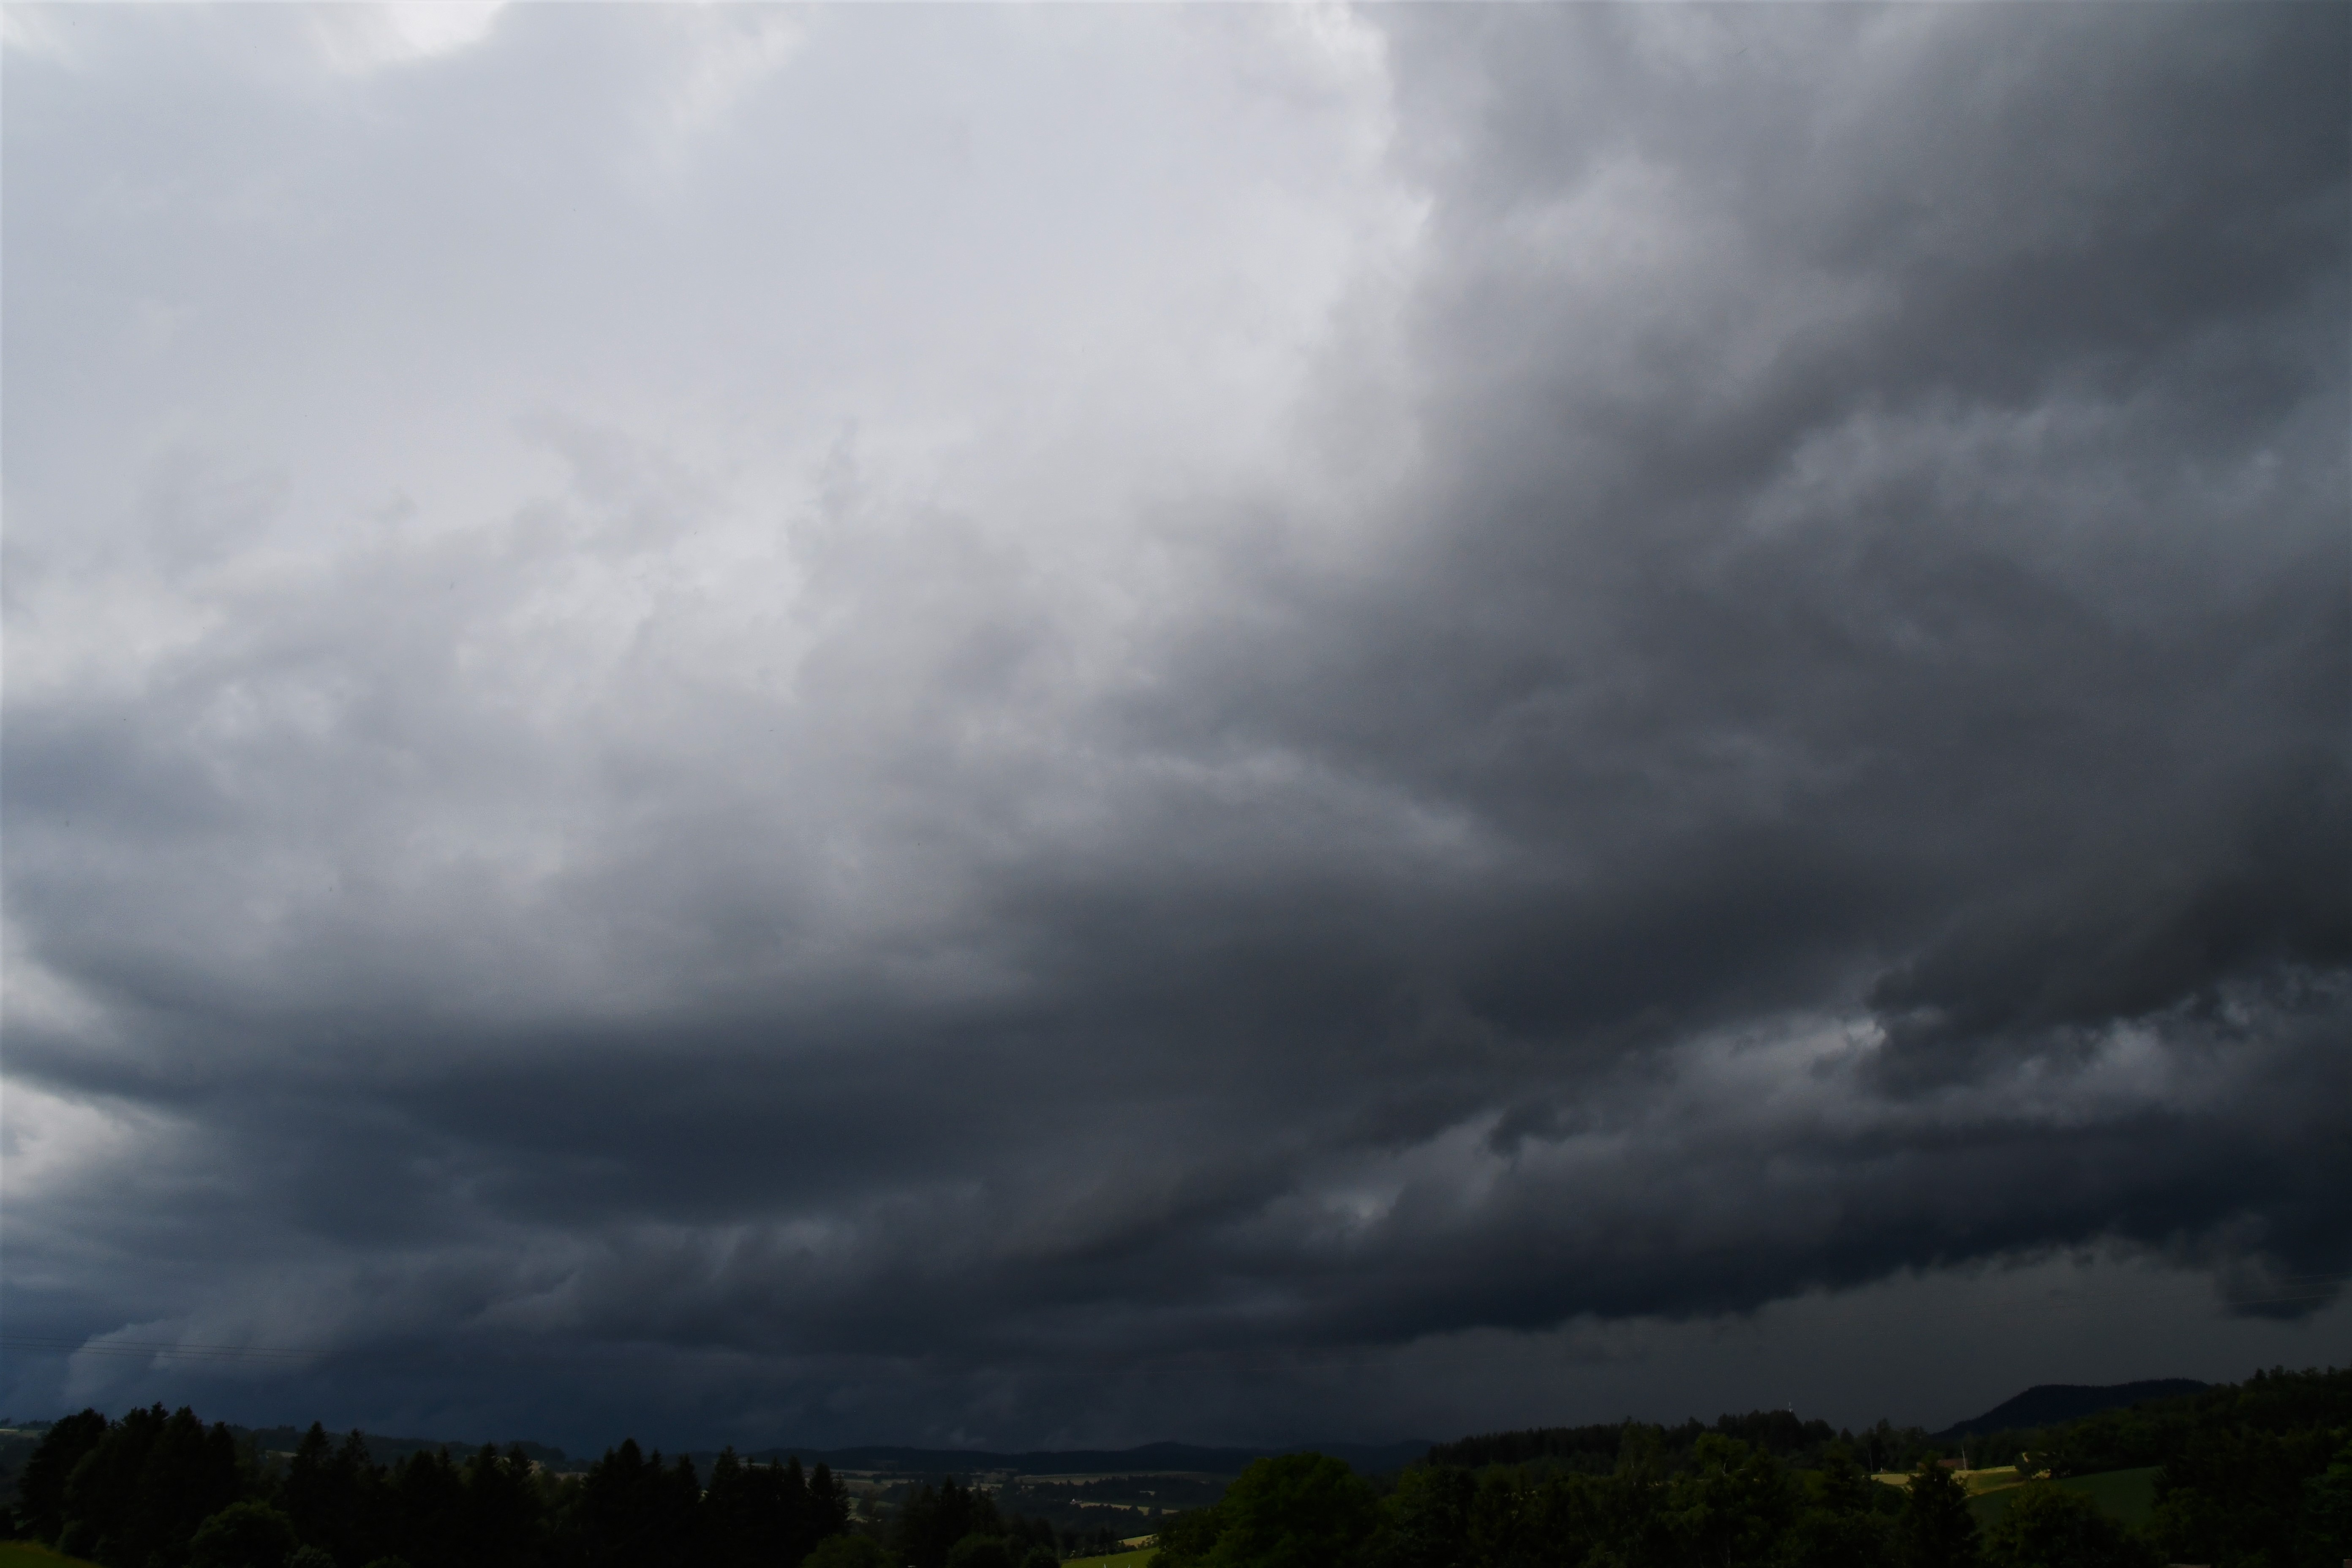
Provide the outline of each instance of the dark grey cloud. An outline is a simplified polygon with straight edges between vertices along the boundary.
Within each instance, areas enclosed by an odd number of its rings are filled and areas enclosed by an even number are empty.
[[[1958,1415],[2036,1377],[2211,1374],[2342,1353],[2352,927],[2352,528],[2347,502],[2347,19],[2329,7],[1494,8],[1150,16],[516,10],[470,30],[412,12],[12,13],[8,54],[7,1312],[12,1332],[317,1350],[304,1364],[11,1355],[10,1402],[196,1396],[226,1413],[690,1441],[1361,1436],[1794,1399],[1853,1420]],[[2088,1279],[2053,1367],[1994,1332],[1931,1370],[1852,1349]]]

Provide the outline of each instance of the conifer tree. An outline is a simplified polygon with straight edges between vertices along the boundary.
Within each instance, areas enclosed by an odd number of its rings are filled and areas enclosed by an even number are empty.
[[[1958,1479],[1931,1458],[1923,1460],[1912,1478],[1897,1524],[1897,1555],[1901,1568],[1969,1568],[1978,1559],[1978,1530],[1967,1504],[1967,1494]]]
[[[18,1529],[27,1538],[54,1545],[63,1529],[66,1484],[76,1465],[101,1441],[110,1426],[107,1418],[96,1410],[88,1408],[53,1423],[18,1478],[16,1513]]]

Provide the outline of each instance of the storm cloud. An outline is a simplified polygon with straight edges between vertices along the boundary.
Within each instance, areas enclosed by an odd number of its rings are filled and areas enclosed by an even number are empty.
[[[2345,1353],[2352,1179],[2352,16],[2340,6],[1070,9],[9,7],[5,60],[6,1401],[26,1407],[187,1396],[221,1414],[610,1442],[1283,1440],[1725,1408],[1771,1391],[1843,1420],[1954,1418],[2040,1377],[2210,1375]],[[1825,1368],[1818,1323],[1870,1343],[2015,1281],[2194,1282],[2153,1344],[2147,1290],[2089,1296],[2068,1321],[2150,1363],[2046,1364],[1990,1335],[1940,1369]],[[1762,1335],[1748,1370],[1698,1387],[1694,1335]]]

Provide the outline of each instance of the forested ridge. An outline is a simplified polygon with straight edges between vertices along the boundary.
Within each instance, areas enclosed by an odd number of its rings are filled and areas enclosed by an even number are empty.
[[[1443,1445],[1395,1475],[1368,1478],[1326,1454],[1258,1459],[1214,1503],[1165,1519],[1155,1568],[2148,1568],[2177,1562],[2226,1568],[2332,1568],[2352,1554],[2352,1371],[2273,1371],[2235,1384],[2040,1428],[1970,1436],[1978,1463],[2017,1461],[2045,1479],[2013,1488],[1989,1525],[1948,1462],[1958,1457],[1916,1429],[1843,1432],[1776,1411],[1668,1427],[1637,1423],[1493,1434]],[[53,1424],[20,1477],[10,1531],[110,1568],[1048,1568],[1081,1549],[1103,1549],[1004,1505],[1016,1495],[943,1478],[913,1485],[881,1516],[862,1515],[825,1464],[745,1464],[730,1449],[703,1468],[624,1442],[577,1476],[551,1472],[520,1445],[456,1458],[438,1447],[379,1464],[357,1432],[338,1442],[314,1424],[288,1456],[157,1405],[111,1420],[92,1410]],[[2158,1468],[2153,1516],[2133,1524],[2061,1484],[2073,1478],[2146,1467]],[[1904,1485],[1873,1478],[1879,1469],[1905,1471]]]
[[[1311,1454],[1259,1461],[1215,1505],[1167,1521],[1156,1568],[2152,1568],[2172,1562],[2223,1568],[2333,1568],[2352,1555],[2352,1371],[2271,1372],[2237,1385],[2103,1413],[2054,1426],[1974,1436],[1965,1441],[1979,1465],[2017,1463],[2036,1479],[1975,1503],[1946,1460],[1960,1460],[1962,1446],[1886,1426],[1858,1435],[1776,1411],[1668,1427],[1634,1423],[1500,1433],[1444,1444],[1388,1482],[1373,1483]],[[2105,1511],[2069,1479],[2158,1466],[2153,1517],[2137,1525]],[[1908,1472],[1900,1487],[1872,1478],[1885,1470]]]

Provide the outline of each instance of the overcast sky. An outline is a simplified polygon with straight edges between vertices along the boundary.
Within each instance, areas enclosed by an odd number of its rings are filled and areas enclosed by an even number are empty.
[[[5,1409],[21,1418],[161,1399],[216,1416],[570,1445],[1371,1440],[1753,1407],[1940,1426],[2042,1380],[2093,1383],[2352,1360],[2352,475],[2347,475],[2352,10],[2334,5],[1407,8],[64,7],[5,11]]]

